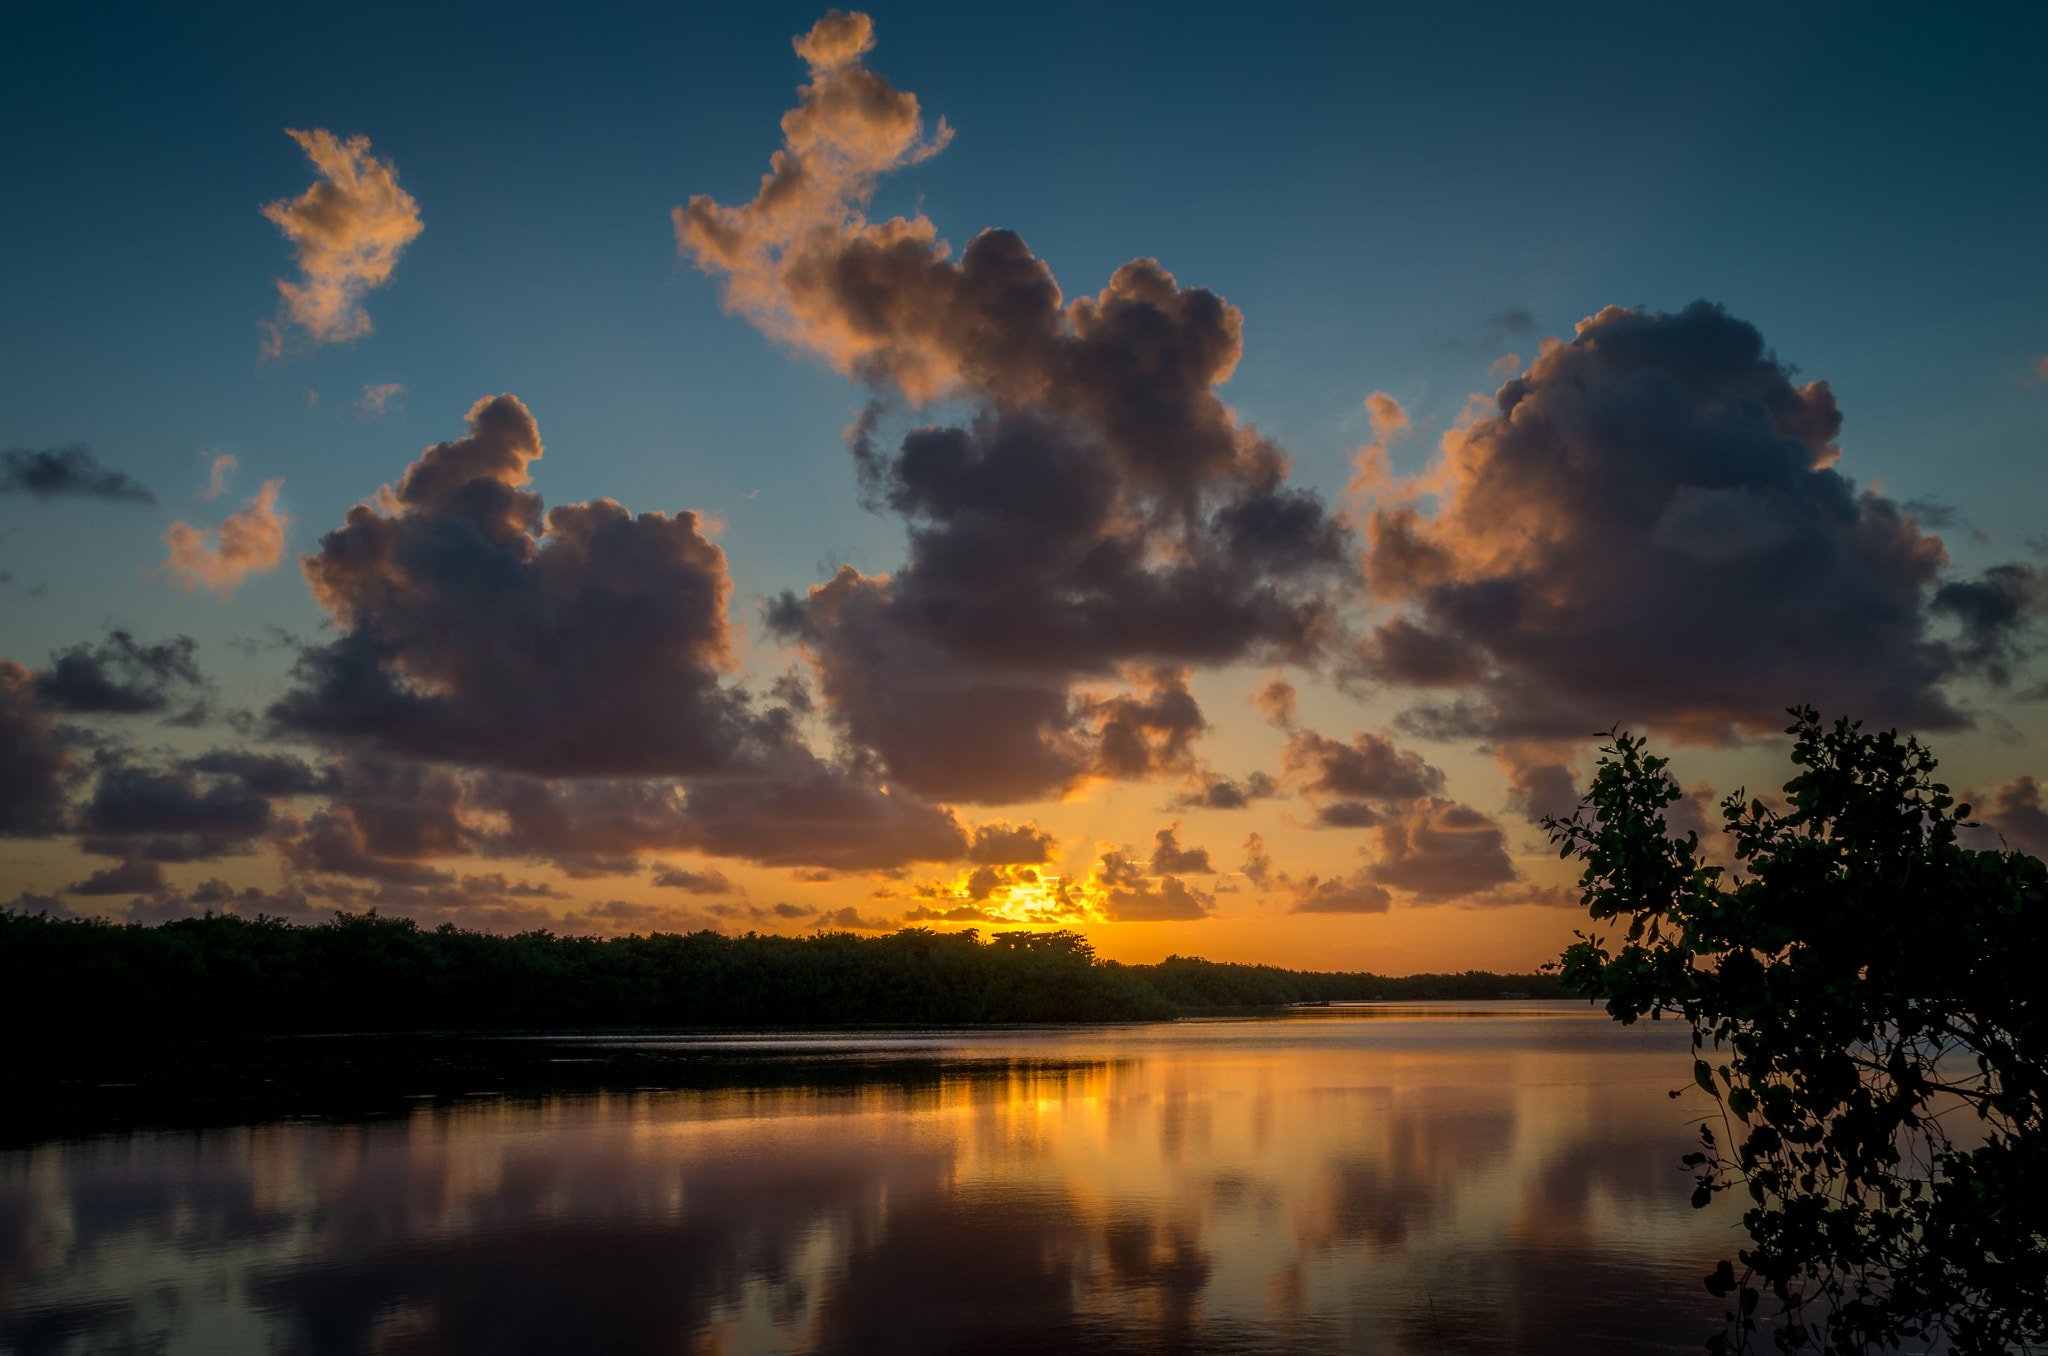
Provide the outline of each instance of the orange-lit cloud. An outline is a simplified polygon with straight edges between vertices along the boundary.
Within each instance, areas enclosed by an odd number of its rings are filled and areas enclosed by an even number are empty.
[[[1536,772],[1562,790],[1558,752],[1619,721],[1685,742],[1716,744],[1777,732],[1788,700],[1926,729],[1953,728],[1962,718],[1943,685],[1964,673],[2002,682],[2031,614],[2039,576],[2027,566],[2002,567],[1973,581],[1948,579],[1945,546],[1886,497],[1857,487],[1836,469],[1841,414],[1826,382],[1796,385],[1753,327],[1702,301],[1674,315],[1610,307],[1582,322],[1570,342],[1552,342],[1473,419],[1444,435],[1439,463],[1410,480],[1382,485],[1367,519],[1367,578],[1376,601],[1398,606],[1359,647],[1356,675],[1388,686],[1451,689],[1406,713],[1401,725],[1415,734],[1552,745],[1550,756],[1510,755],[1522,798],[1556,804],[1529,779]]]
[[[171,573],[188,593],[202,588],[219,593],[224,600],[231,599],[236,588],[250,575],[267,572],[281,561],[289,518],[276,508],[282,478],[264,480],[257,496],[211,531],[176,520],[162,537],[170,553],[158,570]]]
[[[229,453],[213,456],[210,466],[209,483],[193,494],[195,499],[205,501],[213,500],[225,492],[228,478],[238,467],[238,459]]]
[[[1391,480],[1388,452],[1392,441],[1412,432],[1411,420],[1404,409],[1394,398],[1383,391],[1374,390],[1364,401],[1374,436],[1354,454],[1354,472],[1346,494],[1354,500],[1366,500]]]
[[[372,385],[366,384],[363,388],[362,393],[353,404],[358,418],[366,422],[381,416],[398,407],[394,404],[395,398],[406,393],[406,387],[398,382]]]
[[[862,215],[881,175],[935,155],[952,137],[942,119],[936,134],[927,140],[918,100],[864,67],[861,58],[875,43],[868,15],[832,13],[793,43],[810,67],[811,81],[800,89],[800,104],[782,119],[784,142],[753,201],[729,209],[700,194],[672,212],[679,248],[701,268],[726,279],[726,303],[775,337],[813,352],[849,374],[887,348],[898,352],[890,361],[914,399],[929,398],[951,383],[954,364],[942,351],[917,352],[887,325],[864,324],[841,304],[824,276],[850,247],[885,252],[899,245],[930,251],[936,232],[923,216],[870,225]]]
[[[812,71],[755,198],[729,208],[700,195],[675,213],[681,253],[724,283],[727,304],[761,328],[870,386],[874,397],[847,437],[864,493],[904,518],[912,548],[905,566],[885,576],[844,567],[830,580],[770,603],[770,630],[805,650],[829,717],[852,744],[871,751],[893,784],[954,802],[1005,803],[1072,794],[1091,780],[1200,775],[1191,744],[1207,725],[1187,685],[1193,670],[1244,661],[1308,660],[1336,635],[1336,597],[1353,579],[1350,536],[1312,493],[1288,486],[1286,456],[1233,414],[1216,392],[1242,353],[1242,315],[1210,291],[1182,284],[1151,258],[1124,264],[1100,293],[1066,299],[1047,266],[1011,231],[983,231],[956,260],[924,216],[870,224],[863,214],[879,176],[934,153],[947,134],[926,140],[918,103],[861,64],[873,35],[866,15],[833,15],[796,43]],[[942,397],[970,400],[981,413],[966,426],[912,428],[893,451],[882,440],[890,411]],[[1132,690],[1102,690],[1113,674]]]
[[[369,139],[358,135],[343,142],[322,128],[309,132],[287,129],[323,177],[298,198],[269,203],[260,210],[292,241],[301,274],[300,281],[278,280],[282,300],[277,318],[264,322],[266,355],[279,356],[291,342],[318,344],[350,341],[372,332],[372,324],[361,303],[366,291],[387,285],[402,251],[423,229],[416,202],[399,187],[392,165],[371,155]]]
[[[1286,681],[1281,671],[1276,670],[1253,692],[1252,701],[1261,716],[1270,723],[1284,729],[1293,727],[1298,719],[1298,692],[1294,685]]]

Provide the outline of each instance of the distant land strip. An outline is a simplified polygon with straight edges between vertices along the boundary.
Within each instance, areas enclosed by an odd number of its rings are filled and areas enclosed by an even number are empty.
[[[0,1006],[17,1032],[38,1031],[59,1042],[355,1032],[566,1030],[623,1027],[764,1027],[1165,1021],[1198,1010],[1378,999],[1396,1001],[1572,997],[1555,975],[1323,973],[1173,956],[1151,966],[1098,959],[1084,936],[1069,932],[940,933],[918,928],[872,937],[832,931],[803,937],[705,932],[600,938],[533,932],[504,936],[369,914],[340,914],[331,922],[302,927],[279,919],[214,916],[147,926],[0,912]]]

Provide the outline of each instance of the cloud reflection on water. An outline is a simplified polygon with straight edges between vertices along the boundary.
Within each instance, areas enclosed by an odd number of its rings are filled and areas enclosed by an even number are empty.
[[[936,1079],[630,1092],[425,1106],[404,1119],[349,1125],[303,1122],[109,1137],[0,1154],[0,1348],[22,1353],[118,1350],[356,1352],[1524,1351],[1696,1351],[1715,1315],[1697,1280],[1730,1239],[1727,1213],[1690,1211],[1677,1156],[1690,1145],[1687,1104],[1665,1097],[1686,1067],[1681,1030],[1619,1030],[1583,1010],[1474,1018],[1436,1010],[1404,1020],[1305,1020],[762,1043],[754,1055],[942,1061]]]

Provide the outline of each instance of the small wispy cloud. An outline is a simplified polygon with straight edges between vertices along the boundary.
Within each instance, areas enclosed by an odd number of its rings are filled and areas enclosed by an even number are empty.
[[[238,459],[231,454],[218,454],[211,459],[209,484],[194,493],[193,497],[198,500],[209,501],[218,497],[225,491],[228,478],[238,468]]]
[[[264,481],[257,496],[211,531],[175,521],[162,537],[170,553],[158,570],[171,573],[189,594],[201,588],[219,593],[224,600],[231,600],[234,591],[249,575],[267,572],[281,561],[289,518],[278,511],[276,501],[283,482],[282,478]]]
[[[369,139],[359,136],[343,141],[324,129],[307,132],[287,128],[323,177],[296,199],[272,201],[260,210],[294,243],[302,281],[277,280],[282,299],[278,316],[265,323],[265,356],[280,356],[295,337],[314,345],[350,341],[372,332],[373,326],[361,303],[366,291],[388,285],[401,252],[423,229],[416,201],[398,186],[392,163],[371,156]]]
[[[357,418],[366,422],[404,407],[393,402],[406,392],[406,387],[400,383],[365,384],[360,397],[353,403]]]

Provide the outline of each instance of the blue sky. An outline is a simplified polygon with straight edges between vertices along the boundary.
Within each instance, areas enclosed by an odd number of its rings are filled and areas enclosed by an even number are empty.
[[[160,505],[0,498],[0,654],[34,668],[113,623],[150,637],[190,634],[226,703],[257,709],[274,696],[294,651],[251,644],[276,628],[311,641],[323,620],[292,561],[490,393],[516,392],[548,445],[533,484],[550,505],[610,495],[633,509],[696,509],[721,519],[735,602],[763,682],[796,656],[763,634],[758,600],[823,581],[842,562],[871,575],[903,564],[903,525],[860,508],[840,432],[864,398],[857,386],[721,308],[721,282],[679,256],[669,210],[701,192],[730,205],[752,196],[805,70],[789,46],[819,11],[785,5],[665,9],[435,8],[38,11],[17,18],[0,73],[10,211],[0,215],[0,448],[79,444],[156,490]],[[1506,352],[1522,360],[1608,304],[1672,313],[1703,297],[1752,325],[1799,380],[1826,379],[1842,409],[1840,472],[1919,508],[1959,572],[2024,559],[2043,519],[2048,283],[2039,255],[2048,191],[2040,140],[2048,96],[2032,67],[2048,18],[2024,7],[1727,6],[1654,12],[1621,5],[1552,12],[1522,6],[1294,7],[1256,14],[1154,7],[875,7],[872,66],[956,132],[944,152],[883,178],[869,217],[924,212],[958,253],[983,227],[1014,229],[1074,298],[1144,256],[1243,312],[1243,355],[1221,397],[1294,459],[1295,480],[1336,503],[1372,430],[1363,400],[1385,391],[1424,434],[1393,445],[1396,470],[1419,470]],[[417,202],[424,229],[366,305],[374,333],[280,359],[260,355],[291,247],[258,208],[304,191],[313,174],[286,127],[365,136]],[[286,562],[223,600],[152,575],[169,521],[214,522],[276,476],[291,524]],[[1940,739],[1985,786],[2038,770],[2039,710],[2002,693],[1968,699],[2002,718]],[[1150,844],[1162,792],[1110,786],[1046,811],[1073,840]],[[1303,708],[1332,736],[1385,726],[1402,704],[1348,697],[1324,678],[1301,682]],[[1475,806],[1503,812],[1488,762],[1455,740],[1427,751]],[[1217,715],[1206,747],[1271,760],[1271,749]],[[19,888],[47,893],[67,870],[17,853]],[[239,462],[221,500],[191,500],[218,454]],[[368,386],[404,387],[374,419],[353,408]],[[1197,680],[1240,693],[1268,664]],[[1562,917],[1546,910],[1521,934],[1529,951]],[[195,749],[225,732],[142,734]]]

